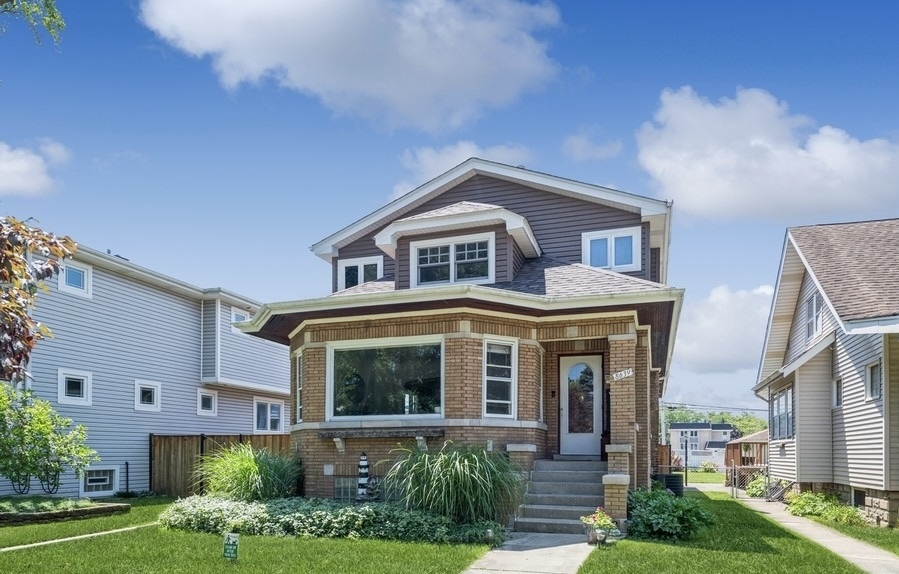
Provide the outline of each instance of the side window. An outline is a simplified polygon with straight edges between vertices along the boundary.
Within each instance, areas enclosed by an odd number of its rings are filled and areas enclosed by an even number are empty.
[[[57,399],[60,404],[66,404],[86,406],[91,406],[92,402],[92,375],[90,372],[67,369],[58,369],[58,395]]]
[[[296,357],[296,422],[299,423],[303,421],[303,367],[303,355],[301,354]]]
[[[240,329],[234,326],[234,323],[244,322],[252,319],[252,314],[247,310],[242,309],[232,306],[231,309],[231,321],[232,325],[231,328],[232,332],[237,333],[243,333]]]
[[[582,233],[582,263],[588,265],[620,272],[637,271],[641,269],[642,250],[641,245],[641,227],[632,227],[623,229]]]
[[[58,288],[60,292],[72,294],[88,298],[92,298],[92,266],[78,262],[66,261],[61,267],[58,279]]]
[[[201,416],[217,416],[218,396],[218,391],[202,388],[197,388],[197,414]]]
[[[882,377],[882,370],[880,361],[870,364],[866,368],[866,399],[873,400],[879,399],[882,395],[882,388],[883,384]]]
[[[484,415],[490,417],[514,417],[515,383],[517,350],[515,344],[507,342],[485,341],[484,364]]]
[[[161,412],[161,383],[143,380],[135,380],[135,386],[134,409],[141,411]]]
[[[337,279],[337,286],[338,292],[370,281],[375,281],[383,276],[383,256],[376,256],[374,257],[347,259],[338,260]]]
[[[254,430],[258,433],[278,433],[282,432],[282,417],[283,403],[279,401],[269,401],[265,399],[254,398],[255,418],[255,423]]]

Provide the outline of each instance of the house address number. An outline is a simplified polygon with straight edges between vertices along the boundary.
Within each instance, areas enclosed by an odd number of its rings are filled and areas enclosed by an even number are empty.
[[[635,373],[633,368],[628,368],[623,370],[613,373],[611,377],[613,381],[618,381],[631,376]]]

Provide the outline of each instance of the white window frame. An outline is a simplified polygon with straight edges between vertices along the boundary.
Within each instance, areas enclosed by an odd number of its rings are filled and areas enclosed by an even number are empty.
[[[785,440],[794,438],[794,422],[793,418],[794,412],[794,402],[793,385],[791,384],[774,393],[771,397],[769,402],[770,408],[769,440]]]
[[[295,365],[296,374],[295,375],[295,382],[296,390],[295,403],[296,423],[301,423],[303,419],[302,409],[303,409],[302,393],[303,387],[303,355],[301,353],[296,356]]]
[[[66,261],[61,264],[58,276],[58,290],[61,292],[75,295],[87,298],[92,298],[92,266],[78,262]],[[84,273],[84,284],[83,288],[71,286],[66,283],[66,273],[69,268],[75,269]]]
[[[813,295],[806,299],[805,303],[806,317],[806,340],[810,340],[817,336],[821,331],[823,326],[823,309],[824,307],[823,298],[820,293],[816,291]]]
[[[879,360],[867,364],[865,368],[865,380],[866,400],[875,401],[881,399],[883,394],[883,371],[881,361]],[[878,374],[877,387],[875,388],[875,382],[871,372],[876,367]]]
[[[283,433],[285,423],[284,419],[285,415],[284,403],[283,401],[254,396],[253,401],[253,420],[252,427],[254,430],[254,434],[262,434]],[[257,413],[259,404],[268,404],[267,422],[266,429],[259,429],[257,426]],[[271,430],[270,426],[271,418],[271,405],[280,405],[280,413],[279,428],[276,430]]]
[[[495,282],[495,232],[484,233],[413,241],[409,243],[409,262],[410,286],[414,288],[419,287],[442,286],[458,283],[471,284],[487,284]],[[456,271],[455,246],[459,244],[479,242],[488,241],[488,276],[483,278],[457,280],[455,276]],[[442,282],[431,282],[420,284],[418,280],[418,248],[449,246],[449,280]]]
[[[539,400],[539,417],[538,422],[545,423],[544,399],[545,385],[545,368],[544,370],[545,353],[542,347],[540,347],[539,358],[540,362],[539,371],[539,393],[540,391]]]
[[[699,430],[690,430],[689,433],[689,448],[690,452],[693,452],[699,450]]]
[[[843,405],[844,395],[843,382],[842,378],[833,378],[832,389],[832,407],[836,409],[837,408],[841,408]]]
[[[347,288],[345,284],[346,280],[345,273],[346,268],[356,266],[359,280],[358,286],[364,283],[364,265],[377,264],[377,279],[381,279],[383,275],[384,260],[383,256],[372,256],[370,257],[343,259],[337,261],[337,290],[341,291]]]
[[[642,267],[642,230],[640,226],[626,228],[582,233],[582,263],[590,267],[591,253],[590,242],[597,239],[607,239],[608,259],[609,265],[603,268],[618,272],[627,272],[640,271]],[[614,259],[614,240],[622,237],[631,237],[633,246],[633,262],[629,264],[616,265]]]
[[[159,382],[137,379],[134,380],[134,411],[161,412],[161,391],[162,384]],[[141,402],[141,393],[142,389],[153,389],[154,393],[153,395],[155,400],[153,404],[145,404]]]
[[[83,371],[65,368],[60,368],[58,371],[58,393],[57,402],[61,404],[84,406],[92,406],[92,373],[87,371]],[[66,395],[66,385],[65,380],[70,377],[73,378],[79,378],[84,380],[84,397],[73,397]]]
[[[98,498],[111,496],[119,490],[120,468],[117,466],[106,465],[108,466],[92,466],[86,469],[85,475],[79,479],[79,497],[84,498]],[[101,491],[89,492],[85,492],[85,487],[88,480],[89,471],[113,471],[113,476],[110,482],[110,489]]]
[[[218,399],[218,391],[201,387],[197,389],[197,416],[217,417]],[[212,400],[212,410],[206,410],[202,408],[202,398],[205,396],[209,396]]]
[[[231,306],[231,330],[233,333],[244,334],[240,329],[234,326],[234,323],[238,322],[247,321],[251,320],[253,315],[250,311],[233,306]],[[240,319],[237,317],[238,315],[245,316],[247,319]]]
[[[502,418],[515,420],[517,416],[518,364],[518,341],[514,339],[490,337],[484,339],[483,345],[482,362],[482,415],[486,418]],[[487,382],[488,378],[487,373],[487,352],[489,344],[496,344],[510,347],[511,359],[511,376],[508,380],[510,387],[510,414],[487,413]],[[505,381],[500,377],[488,377],[492,380]]]
[[[326,421],[394,421],[398,419],[406,420],[427,419],[443,419],[446,406],[446,379],[445,375],[446,353],[446,347],[442,335],[418,336],[382,338],[336,342],[327,344],[326,373]],[[334,417],[334,354],[335,350],[423,345],[441,344],[441,362],[440,366],[441,388],[441,407],[439,413],[390,415],[349,416]]]

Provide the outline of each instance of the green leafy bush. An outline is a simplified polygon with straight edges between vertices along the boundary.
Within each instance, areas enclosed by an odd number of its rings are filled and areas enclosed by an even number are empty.
[[[637,538],[686,539],[713,522],[713,516],[701,508],[696,500],[675,496],[665,490],[649,490],[644,489],[628,492],[628,512],[631,523],[628,529],[629,535]]]
[[[709,473],[713,473],[718,472],[718,467],[713,461],[709,460],[705,460],[700,464],[699,469],[700,472]]]
[[[767,485],[767,480],[765,474],[756,474],[746,485],[745,491],[748,496],[755,498],[760,498],[765,496]]]
[[[523,497],[525,485],[523,471],[502,453],[487,451],[483,446],[471,445],[455,445],[448,441],[437,453],[415,448],[398,449],[402,455],[385,476],[387,487],[399,493],[409,509],[429,511],[449,518],[459,524],[502,519],[516,509]]]
[[[0,512],[5,513],[30,513],[69,510],[96,506],[96,503],[88,499],[81,499],[65,498],[42,496],[21,496],[17,497],[7,497],[0,499]]]
[[[272,453],[265,449],[257,449],[249,444],[236,444],[202,457],[192,476],[195,486],[211,495],[245,501],[252,501],[279,498],[294,495],[302,471],[301,462],[296,458]]]
[[[498,523],[484,521],[472,524],[455,525],[449,518],[426,512],[409,510],[399,503],[368,503],[361,505],[353,505],[322,499],[288,498],[256,502],[250,502],[211,497],[194,496],[176,501],[160,515],[159,521],[165,528],[198,532],[220,533],[231,532],[255,535],[267,535],[309,538],[327,537],[334,538],[372,538],[389,540],[464,543],[502,543],[503,529]]]
[[[788,512],[797,516],[817,516],[829,521],[852,525],[863,525],[865,522],[858,509],[842,503],[835,495],[823,493],[803,492],[788,497]]]

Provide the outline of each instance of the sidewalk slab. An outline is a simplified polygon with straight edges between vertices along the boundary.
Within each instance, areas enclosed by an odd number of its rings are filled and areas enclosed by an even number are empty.
[[[513,532],[500,548],[493,549],[471,565],[463,574],[575,574],[595,547],[587,544],[585,535],[530,533]]]

